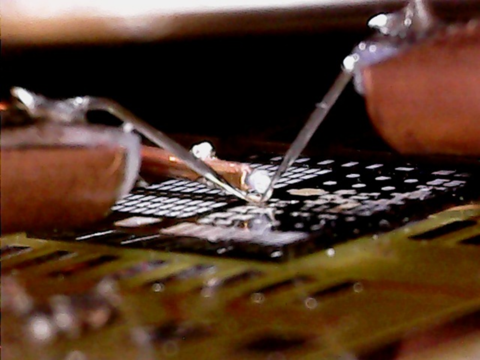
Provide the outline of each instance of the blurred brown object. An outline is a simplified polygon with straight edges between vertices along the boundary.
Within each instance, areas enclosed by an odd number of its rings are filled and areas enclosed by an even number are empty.
[[[102,219],[110,213],[112,205],[122,196],[129,192],[137,178],[140,160],[140,140],[136,135],[107,127],[84,125],[60,125],[45,123],[39,123],[35,125],[3,127],[2,133],[0,191],[1,201],[1,234],[37,230],[69,229],[89,225]]]
[[[118,189],[124,178],[124,150],[99,146],[95,148],[61,148],[3,149],[1,153],[1,206],[2,212],[1,220],[2,234],[22,231],[77,227],[84,226],[99,220],[106,216],[117,199]]]
[[[480,156],[480,24],[472,21],[468,25],[452,26],[436,36],[387,61],[372,66],[364,70],[365,91],[367,109],[373,124],[383,138],[396,150],[405,154],[443,154]]]
[[[364,30],[366,21],[376,13],[393,11],[405,6],[405,0],[319,0],[287,1],[267,0],[222,2],[214,0],[198,2],[188,0],[176,1],[151,1],[121,2],[109,0],[6,0],[2,5],[2,39],[9,45],[40,45],[86,43],[96,43],[107,44],[129,41],[138,42],[197,37],[225,35],[303,32],[307,33],[347,29]],[[472,15],[473,10],[480,11],[478,0],[464,0],[460,2],[447,0],[431,0],[433,7],[443,17],[461,18]]]

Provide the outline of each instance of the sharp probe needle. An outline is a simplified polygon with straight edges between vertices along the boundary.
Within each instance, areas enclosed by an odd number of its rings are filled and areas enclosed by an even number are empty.
[[[171,138],[137,117],[132,113],[115,102],[109,99],[103,98],[95,98],[88,98],[91,108],[93,108],[106,111],[126,122],[131,124],[136,130],[158,146],[163,148],[171,153],[183,162],[194,171],[221,188],[226,192],[239,198],[248,201],[256,201],[254,199],[245,194],[241,191],[232,186],[212,169],[204,162],[193,155],[193,154]]]
[[[352,77],[352,73],[347,71],[342,70],[329,90],[321,102],[317,104],[315,109],[286,153],[282,162],[275,173],[269,186],[261,198],[262,203],[263,202],[267,201],[271,196],[276,183],[287,170],[295,161],[304,149],[319,126],[322,122],[341,94]]]

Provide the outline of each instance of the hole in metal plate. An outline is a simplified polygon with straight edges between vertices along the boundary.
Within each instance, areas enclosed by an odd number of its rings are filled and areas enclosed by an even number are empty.
[[[26,251],[31,250],[31,248],[26,246],[14,245],[7,245],[0,248],[0,255],[2,259],[8,257],[12,256],[17,255]]]
[[[173,320],[158,326],[148,326],[144,329],[151,342],[157,344],[164,344],[165,342],[179,340],[185,341],[203,338],[212,334],[212,330],[210,327],[187,321],[181,322],[173,321]]]
[[[213,278],[208,280],[204,285],[200,287],[195,289],[195,291],[208,291],[213,289],[224,288],[230,288],[234,286],[239,284],[248,282],[248,281],[256,279],[263,275],[263,273],[259,271],[255,270],[248,270],[228,277],[222,278]]]
[[[146,286],[150,288],[155,292],[160,292],[164,291],[166,285],[170,284],[177,281],[187,280],[204,274],[207,272],[214,271],[216,267],[214,265],[206,264],[198,264],[168,276],[164,278],[148,282]]]
[[[285,351],[304,347],[308,343],[309,339],[306,337],[300,335],[280,334],[276,334],[273,333],[265,335],[263,334],[246,344],[242,349],[253,352],[268,353],[280,351]]]
[[[259,271],[252,270],[244,272],[237,274],[222,280],[221,282],[221,286],[224,287],[230,287],[238,284],[242,282],[244,282],[255,279],[261,276],[263,274]]]
[[[50,273],[49,276],[54,277],[68,277],[90,269],[113,261],[118,259],[118,256],[108,255],[103,255],[98,257],[81,262],[72,264],[65,267],[60,270],[55,271]]]
[[[432,240],[441,236],[458,231],[477,224],[477,222],[472,220],[464,220],[460,221],[455,221],[447,224],[427,231],[416,235],[410,236],[410,239],[417,240]]]
[[[260,295],[262,296],[269,295],[292,288],[295,288],[299,286],[313,282],[314,280],[313,278],[306,276],[299,276],[292,278],[270,285],[249,293],[250,298],[254,298]]]
[[[357,287],[361,286],[361,282],[355,281],[346,281],[321,290],[317,291],[310,295],[310,298],[318,299],[333,296],[352,291],[355,291],[355,287]]]
[[[163,260],[158,259],[154,260],[140,262],[130,267],[122,269],[109,275],[110,278],[116,280],[124,280],[159,268],[167,265],[169,263]]]
[[[44,263],[63,259],[67,257],[70,257],[76,254],[68,251],[60,250],[43,255],[30,259],[24,261],[16,264],[10,267],[2,267],[2,272],[16,270],[21,270],[32,266],[36,266],[44,264]]]
[[[480,245],[480,234],[474,236],[464,240],[459,243],[462,245]]]

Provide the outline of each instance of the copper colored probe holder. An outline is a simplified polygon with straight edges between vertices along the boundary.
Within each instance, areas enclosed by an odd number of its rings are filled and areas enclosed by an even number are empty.
[[[104,218],[108,215],[116,201],[130,191],[138,174],[140,163],[140,138],[133,134],[127,134],[117,129],[99,126],[71,125],[66,126],[46,123],[38,123],[33,125],[21,126],[8,126],[2,129],[2,145],[0,153],[1,174],[0,179],[1,213],[1,234],[18,232],[44,230],[63,230],[87,226]]]
[[[393,58],[366,68],[363,74],[367,109],[373,125],[388,144],[401,153],[408,154],[443,154],[480,156],[480,28],[479,24],[471,24],[449,28],[422,43],[417,45]]]
[[[1,219],[2,233],[49,229],[81,227],[102,219],[108,214],[118,195],[117,191],[124,178],[124,152],[121,148],[101,147],[89,148],[74,148],[65,147],[1,150],[1,202],[2,214]]]
[[[155,181],[161,178],[181,178],[196,181],[201,177],[195,172],[187,167],[182,160],[178,159],[166,150],[159,148],[147,146],[142,146],[141,153],[142,160],[141,167],[141,175],[147,180]],[[233,186],[244,191],[249,190],[246,180],[247,176],[252,171],[249,165],[241,163],[222,160],[215,158],[205,159],[207,164]]]

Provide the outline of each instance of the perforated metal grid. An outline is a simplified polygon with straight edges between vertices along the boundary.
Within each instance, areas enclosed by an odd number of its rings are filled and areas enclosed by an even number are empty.
[[[176,218],[186,218],[205,213],[220,207],[224,207],[232,199],[223,199],[226,201],[221,201],[222,199],[210,197],[203,197],[201,194],[214,191],[219,193],[219,190],[212,190],[204,189],[196,190],[196,196],[187,197],[182,194],[177,196],[172,196],[162,195],[160,191],[155,191],[155,187],[162,188],[164,184],[158,184],[147,187],[147,189],[136,189],[132,194],[128,195],[117,203],[113,208],[114,211],[136,214],[159,216],[163,217],[166,216]],[[177,187],[182,190],[194,190],[188,185],[184,187]],[[175,180],[182,183],[187,183],[187,181]]]
[[[199,182],[177,179],[171,179],[158,184],[152,184],[143,188],[134,190],[133,193],[128,195],[119,201],[113,208],[114,211],[146,215],[165,216],[176,218],[186,218],[202,214],[213,209],[222,207],[237,200],[229,197],[221,190]],[[309,179],[314,178],[318,175],[324,173],[325,169],[298,167],[291,167],[274,187],[277,189]],[[254,163],[250,164],[253,169],[261,169],[267,171],[271,176],[279,166],[272,163],[282,158],[274,156],[271,160],[272,164],[264,164]],[[308,158],[300,158],[296,163],[303,163],[309,160]],[[172,192],[176,195],[172,197]]]
[[[184,180],[171,180],[137,189],[116,204],[114,209],[118,215],[125,217],[133,215],[160,217],[170,219],[142,232],[112,227],[79,234],[53,234],[58,239],[94,242],[129,247],[195,253],[261,260],[284,261],[332,246],[366,234],[377,234],[425,217],[429,214],[480,196],[480,192],[476,185],[480,180],[479,172],[407,163],[386,163],[337,159],[300,158],[277,185],[274,196],[265,207],[246,205],[241,201],[207,185]],[[271,158],[257,158],[250,166],[265,170],[273,174],[282,158],[276,156]]]

